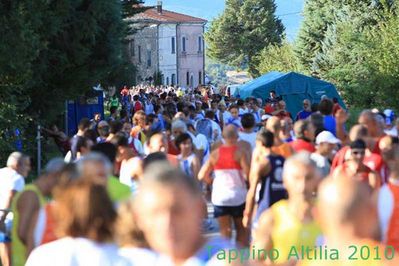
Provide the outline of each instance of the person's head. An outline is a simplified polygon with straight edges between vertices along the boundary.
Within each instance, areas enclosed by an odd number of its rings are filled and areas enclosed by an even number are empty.
[[[293,120],[289,117],[284,117],[284,118],[280,120],[281,129],[283,133],[288,134],[290,134],[291,130],[293,130]],[[267,116],[269,115],[265,115],[263,116]]]
[[[349,160],[353,161],[359,164],[363,162],[365,156],[366,148],[366,144],[363,140],[359,139],[356,140],[350,143],[350,155]]]
[[[135,126],[140,126],[138,127],[144,128],[146,124],[146,115],[144,111],[140,110],[136,112],[133,117],[133,122]]]
[[[110,121],[109,125],[110,131],[111,134],[115,134],[121,131],[123,127],[123,124],[121,122],[117,121]]]
[[[365,110],[359,115],[358,122],[359,124],[365,126],[367,129],[371,137],[377,137],[378,129],[378,123],[377,118],[375,113],[374,113],[370,110]]]
[[[251,113],[246,113],[242,116],[241,121],[242,127],[245,129],[251,129],[255,127],[255,118],[253,114]]]
[[[322,115],[330,115],[334,112],[333,111],[334,104],[330,99],[326,98],[322,100],[321,101],[319,104],[319,110]]]
[[[232,104],[232,105],[229,106],[229,111],[231,115],[234,119],[238,119],[239,117],[239,109],[237,105]]]
[[[117,149],[115,145],[109,142],[105,142],[103,143],[99,143],[93,146],[91,150],[91,152],[101,154],[107,158],[111,164],[112,165],[113,165],[116,159]]]
[[[123,132],[127,135],[125,136],[130,136],[130,133],[132,129],[132,124],[129,122],[125,122],[122,127],[122,132]]]
[[[215,100],[214,99],[211,103],[211,109],[213,110],[217,110],[218,106],[218,102]]]
[[[167,163],[152,163],[145,171],[143,180],[135,199],[136,212],[138,217],[137,223],[143,231],[146,238],[152,249],[159,253],[164,254],[170,257],[175,261],[183,261],[195,254],[195,253],[201,245],[202,235],[201,228],[202,220],[205,214],[203,205],[202,194],[195,180],[186,177],[181,171]]]
[[[108,136],[110,132],[110,127],[107,121],[103,120],[101,121],[100,121],[97,127],[98,133],[100,137],[104,138],[108,137]]]
[[[272,132],[267,130],[262,130],[258,132],[256,138],[256,145],[257,147],[261,147],[268,148],[269,149],[273,147],[274,143],[274,136]]]
[[[222,102],[220,102],[219,104],[218,102],[218,107],[219,111],[223,112],[222,113],[226,111],[226,104]]]
[[[172,135],[176,138],[180,135],[187,132],[187,126],[185,122],[179,119],[177,119],[172,122]]]
[[[314,135],[315,137],[321,132],[325,130],[324,127],[324,116],[319,113],[312,113],[308,118],[308,119],[311,123],[313,126],[314,131]]]
[[[325,233],[327,238],[333,238],[338,241],[344,237],[369,238],[373,237],[378,224],[376,208],[372,201],[371,189],[366,183],[344,177],[340,178],[330,178],[325,179],[321,184],[318,191],[317,210],[317,217],[322,229]]]
[[[137,218],[134,214],[134,205],[135,203],[133,199],[128,200],[128,201],[121,203],[118,209],[118,215],[115,228],[116,230],[116,240],[119,246],[123,247],[127,247],[150,248],[144,236],[144,234],[139,228],[137,222]]]
[[[88,138],[84,137],[80,137],[77,142],[76,147],[77,153],[77,157],[80,158],[80,157],[85,155],[89,153],[94,143]]]
[[[271,90],[269,94],[270,96],[270,98],[276,98],[276,92],[273,90]]]
[[[103,185],[106,186],[108,177],[112,174],[112,166],[108,158],[103,155],[99,153],[92,152],[80,158],[76,163],[78,172],[80,176],[84,178],[89,182]]]
[[[392,174],[392,177],[397,178],[399,178],[399,139],[396,137],[388,136],[384,136],[379,142],[379,148],[381,152],[381,154],[384,160]]]
[[[94,117],[93,117],[95,122],[99,122],[101,119],[101,114],[99,113],[94,113]]]
[[[233,125],[226,125],[223,130],[223,137],[226,143],[231,144],[236,143],[238,139],[239,135],[238,134],[237,128]]]
[[[116,219],[116,213],[112,203],[104,186],[87,182],[84,177],[67,185],[62,189],[58,190],[55,194],[55,199],[56,203],[54,207],[54,212],[56,223],[56,233],[58,237],[71,237],[76,238],[80,237],[89,239],[100,243],[104,243],[112,240],[113,234],[114,223]]]
[[[297,139],[305,139],[311,141],[315,140],[314,139],[314,132],[311,127],[312,126],[309,120],[298,120],[294,125],[294,132]]]
[[[316,167],[315,163],[311,158],[310,153],[304,152],[300,152],[287,159],[285,162],[283,172],[283,182],[286,189],[288,193],[289,199],[305,201],[311,203],[315,196],[317,189],[318,184],[320,180],[320,174]]]
[[[117,115],[117,111],[119,109],[115,106],[111,106],[110,109],[110,114],[112,117],[116,117]]]
[[[215,118],[215,114],[214,111],[210,110],[207,110],[205,113],[205,118],[207,118],[213,120]]]
[[[137,94],[133,96],[133,101],[138,101],[139,99],[139,94],[138,96]]]
[[[130,159],[128,158],[132,156],[131,155],[133,150],[129,147],[129,144],[128,139],[125,134],[120,132],[120,133],[115,134],[110,141],[113,144],[117,147],[116,163],[117,162],[119,163],[126,159]]]
[[[278,102],[278,106],[280,110],[286,110],[286,105],[285,101],[282,100]]]
[[[82,133],[83,133],[90,128],[90,120],[87,118],[82,118],[79,123],[78,126],[78,130]]]
[[[28,175],[31,169],[30,157],[20,152],[14,152],[9,155],[7,162],[7,167],[8,167],[16,171],[17,173],[26,178]]]
[[[322,131],[316,138],[317,151],[322,155],[326,157],[330,157],[331,156],[333,151],[340,142],[340,140],[335,137],[331,132],[327,131]]]
[[[309,112],[311,111],[311,104],[310,100],[306,99],[304,99],[303,102],[303,109]]]
[[[281,130],[281,126],[280,119],[278,117],[274,116],[270,118],[266,121],[266,129],[270,131],[274,134],[275,137],[279,136]]]
[[[66,164],[62,158],[54,158],[49,161],[46,165],[41,176],[40,176],[38,180],[44,180],[43,193],[46,197],[51,195],[52,191],[58,184],[60,180],[60,176],[66,165]]]
[[[188,155],[192,153],[193,151],[193,144],[192,139],[190,135],[186,133],[182,133],[184,134],[180,134],[175,140],[177,149],[184,155]]]
[[[161,132],[157,131],[155,132],[151,132],[148,138],[148,145],[149,151],[150,153],[159,152],[167,153],[168,151],[168,141],[166,135]]]

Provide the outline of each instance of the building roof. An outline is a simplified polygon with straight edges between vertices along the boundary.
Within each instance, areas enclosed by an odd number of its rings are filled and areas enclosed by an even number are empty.
[[[156,22],[161,23],[205,23],[208,21],[203,19],[175,12],[170,11],[163,9],[161,14],[157,11],[157,7],[156,6],[153,8],[147,9],[147,10],[134,16],[132,19],[138,21],[143,20],[147,20]]]

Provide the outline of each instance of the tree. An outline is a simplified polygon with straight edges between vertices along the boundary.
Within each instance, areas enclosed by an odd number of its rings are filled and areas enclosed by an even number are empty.
[[[301,65],[294,51],[294,45],[284,40],[281,45],[276,44],[274,45],[270,45],[262,50],[258,58],[259,64],[257,67],[258,72],[262,74],[272,71],[291,72],[291,71],[300,72],[304,72],[301,67]]]
[[[281,43],[281,39],[284,31],[284,27],[280,19],[275,16],[276,6],[273,0],[227,0],[225,12],[212,22],[209,30],[206,34],[206,38],[208,46],[208,55],[222,63],[241,68],[247,67],[252,76],[258,76],[257,66],[259,62],[257,61],[259,53],[270,44],[277,44]]]

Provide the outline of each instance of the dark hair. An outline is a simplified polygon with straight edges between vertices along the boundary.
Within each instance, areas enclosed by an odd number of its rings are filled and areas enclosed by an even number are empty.
[[[356,139],[356,140],[350,143],[350,148],[353,149],[366,149],[366,143],[361,139]]]
[[[207,110],[205,113],[205,118],[207,118],[213,120],[215,117],[215,113],[211,110]]]
[[[85,131],[84,136],[85,137],[93,141],[93,143],[96,143],[96,139],[98,136],[98,134],[96,130],[92,129],[89,129]]]
[[[80,152],[81,152],[81,148],[87,148],[88,144],[88,141],[89,139],[85,137],[79,137],[77,141],[76,148],[77,151]]]
[[[133,98],[134,102],[135,101],[139,100],[139,96],[138,95],[134,95]]]
[[[241,121],[242,127],[245,129],[253,128],[255,125],[255,118],[253,114],[249,113],[246,113],[242,116]]]
[[[124,133],[120,132],[114,135],[110,142],[117,147],[128,147],[129,145],[128,139]]]
[[[110,113],[111,115],[115,113],[116,113],[117,109],[117,107],[115,106],[111,106],[110,109]]]
[[[100,143],[93,146],[91,150],[93,152],[97,152],[107,157],[112,164],[115,162],[115,161],[117,150],[116,146],[114,144],[107,142],[103,142],[105,143]]]
[[[83,131],[84,130],[88,129],[90,126],[90,120],[87,118],[82,118],[79,123],[78,125],[78,129]]]
[[[319,108],[319,104],[318,103],[315,103],[311,104],[311,112],[313,113],[317,112]]]
[[[237,104],[239,107],[244,105],[245,102],[243,101],[245,100],[239,99],[237,100]]]
[[[153,114],[150,114],[146,116],[146,125],[153,124],[155,119],[157,118],[157,115]]]
[[[338,98],[337,97],[333,97],[332,101],[333,99],[333,103],[338,103]]]
[[[187,140],[190,139],[192,143],[192,139],[191,137],[188,133],[184,133],[182,134],[181,134],[176,138],[175,143],[178,150],[180,151],[180,144],[181,144]]]
[[[110,121],[109,123],[110,129],[110,133],[115,134],[121,131],[123,127],[123,124],[119,121]]]
[[[156,153],[151,153],[143,159],[143,170],[144,170],[151,164],[155,162],[163,161],[168,162],[166,154],[162,152],[154,152]]]
[[[324,99],[320,102],[319,107],[319,111],[324,115],[331,115],[333,112],[334,103],[329,99]]]
[[[236,108],[234,109],[239,109],[238,105],[234,104],[231,104],[228,108],[229,112],[230,110]]]
[[[275,90],[271,90],[270,93],[272,93],[276,94],[276,91]]]
[[[264,129],[260,131],[259,131],[256,137],[256,140],[261,142],[264,147],[269,148],[273,147],[274,143],[274,135],[272,132],[265,129]]]

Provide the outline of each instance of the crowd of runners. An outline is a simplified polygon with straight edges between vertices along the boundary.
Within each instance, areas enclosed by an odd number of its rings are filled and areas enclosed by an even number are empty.
[[[327,265],[399,265],[399,121],[392,110],[365,110],[360,113],[356,124],[348,128],[348,113],[335,100],[323,96],[320,102],[303,101],[303,109],[296,115],[287,111],[285,102],[272,90],[267,100],[252,98],[242,99],[214,93],[209,89],[186,90],[169,87],[138,86],[124,89],[109,99],[110,116],[104,117],[99,114],[81,120],[76,134],[70,139],[55,126],[44,130],[46,134],[54,138],[64,156],[49,161],[44,170],[32,184],[24,184],[30,170],[30,156],[16,151],[9,156],[6,167],[0,169],[0,251],[2,266],[39,265]],[[211,203],[219,234],[208,234],[209,224],[208,207]]]

